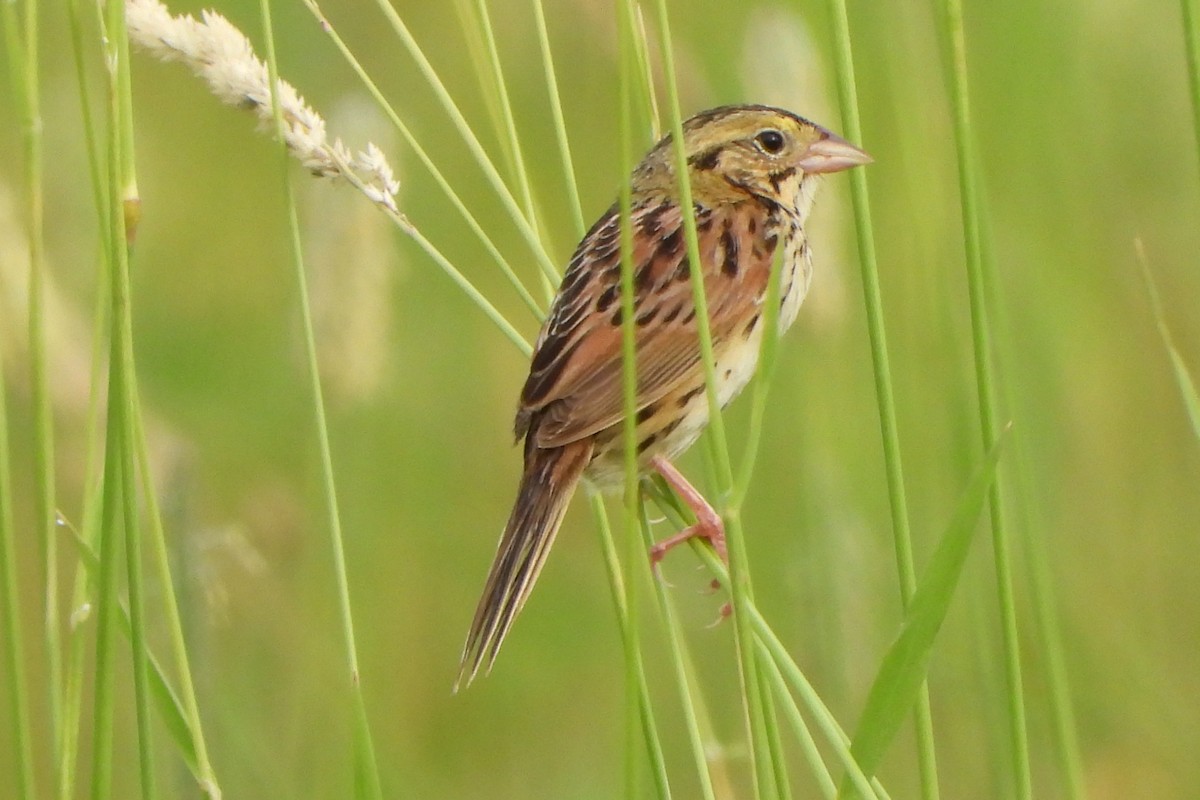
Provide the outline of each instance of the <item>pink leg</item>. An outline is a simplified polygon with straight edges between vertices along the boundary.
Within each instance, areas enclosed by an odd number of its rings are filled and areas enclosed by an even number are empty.
[[[703,497],[674,466],[661,456],[656,456],[650,460],[653,467],[696,515],[697,523],[655,544],[650,551],[652,565],[656,566],[673,547],[694,537],[699,536],[708,540],[724,562],[728,563],[723,522],[721,518]]]

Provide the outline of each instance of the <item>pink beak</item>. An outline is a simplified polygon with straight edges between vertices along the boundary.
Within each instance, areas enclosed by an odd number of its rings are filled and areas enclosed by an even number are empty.
[[[871,163],[874,159],[864,151],[832,133],[825,131],[823,137],[809,146],[796,164],[806,173],[831,173],[845,170],[857,166]]]

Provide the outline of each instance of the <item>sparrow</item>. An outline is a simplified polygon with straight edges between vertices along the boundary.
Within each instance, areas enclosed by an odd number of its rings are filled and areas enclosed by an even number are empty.
[[[696,514],[697,523],[651,548],[656,563],[669,548],[694,536],[704,536],[725,557],[722,519],[671,463],[700,436],[710,418],[684,229],[686,213],[694,215],[714,356],[717,399],[724,408],[754,375],[761,346],[767,287],[777,250],[782,247],[779,333],[792,325],[812,278],[812,253],[804,228],[821,176],[872,162],[868,154],[822,127],[788,111],[761,105],[732,105],[704,111],[683,122],[682,132],[693,207],[682,208],[674,142],[668,134],[633,169],[631,219],[636,371],[636,450],[640,474],[658,473]],[[524,467],[514,506],[499,543],[463,649],[456,688],[491,670],[500,647],[544,565],[576,486],[585,478],[603,491],[624,486],[621,255],[621,213],[616,203],[586,233],[572,257],[536,341],[516,414],[515,435],[524,445]]]

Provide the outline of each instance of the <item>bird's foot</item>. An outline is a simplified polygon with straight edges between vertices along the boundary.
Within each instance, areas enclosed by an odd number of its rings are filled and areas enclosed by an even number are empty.
[[[728,559],[724,527],[721,517],[704,498],[671,463],[661,457],[654,457],[650,463],[696,516],[697,523],[653,545],[650,550],[651,562],[656,571],[659,563],[672,548],[695,537],[707,539],[723,562],[728,563]]]

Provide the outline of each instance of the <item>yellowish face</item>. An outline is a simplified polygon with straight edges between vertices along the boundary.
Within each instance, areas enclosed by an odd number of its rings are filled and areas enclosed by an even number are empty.
[[[781,109],[762,106],[728,106],[705,112],[689,119],[682,125],[693,194],[698,203],[732,202],[746,199],[747,194],[787,202],[805,176],[844,169],[870,160],[867,155],[822,127]],[[634,191],[654,195],[677,196],[674,146],[669,136],[658,143],[634,172]]]

